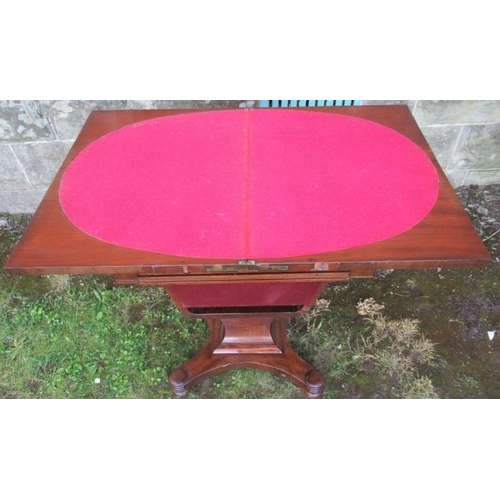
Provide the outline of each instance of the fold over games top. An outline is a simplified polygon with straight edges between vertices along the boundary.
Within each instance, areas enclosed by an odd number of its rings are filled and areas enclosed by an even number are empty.
[[[398,132],[369,120],[342,115],[299,110],[247,109],[188,113],[143,121],[111,132],[87,146],[70,164],[61,181],[59,194],[62,208],[72,223],[90,236],[118,246],[170,255],[214,259],[270,259],[316,255],[382,241],[407,231],[423,220],[438,200],[439,182],[435,167],[422,149]]]

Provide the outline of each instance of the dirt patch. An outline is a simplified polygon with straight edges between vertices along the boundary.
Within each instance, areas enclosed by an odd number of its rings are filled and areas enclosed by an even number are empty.
[[[429,270],[419,273],[417,280],[419,289],[423,291],[423,296],[414,298],[418,309],[416,316],[426,330],[427,336],[436,342],[441,360],[441,368],[436,371],[435,376],[442,397],[455,398],[500,398],[500,185],[458,187],[456,192],[470,217],[479,235],[492,255],[493,261],[491,265],[485,268],[477,268],[449,270]]]
[[[500,184],[494,184],[485,186],[465,186],[457,188],[456,191],[466,211],[472,219],[479,234],[489,249],[492,254],[496,257],[500,257]]]

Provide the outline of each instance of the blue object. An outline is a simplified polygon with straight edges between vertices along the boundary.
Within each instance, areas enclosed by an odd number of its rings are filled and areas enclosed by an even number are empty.
[[[326,106],[354,106],[361,105],[361,100],[260,100],[259,103],[259,107],[303,107]]]

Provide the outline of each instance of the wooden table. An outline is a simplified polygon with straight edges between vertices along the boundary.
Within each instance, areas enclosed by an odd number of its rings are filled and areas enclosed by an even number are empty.
[[[484,266],[492,260],[406,106],[364,106],[343,108],[271,109],[206,111],[189,110],[93,111],[25,232],[5,266],[7,274],[110,274],[116,285],[162,286],[186,316],[206,319],[211,331],[207,345],[197,356],[169,374],[173,393],[184,397],[192,385],[209,376],[234,368],[256,368],[285,377],[301,388],[307,398],[319,398],[323,394],[324,376],[292,351],[286,334],[290,318],[308,313],[328,283],[370,277],[379,269]]]

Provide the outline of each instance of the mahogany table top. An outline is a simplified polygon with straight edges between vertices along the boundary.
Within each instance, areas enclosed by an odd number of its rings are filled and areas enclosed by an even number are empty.
[[[205,111],[187,110],[96,111],[92,112],[24,234],[5,265],[8,274],[108,274],[124,276],[183,276],[237,272],[266,273],[347,273],[351,276],[371,276],[376,269],[478,266],[490,263],[490,257],[407,106],[361,106],[341,108],[308,108]]]

